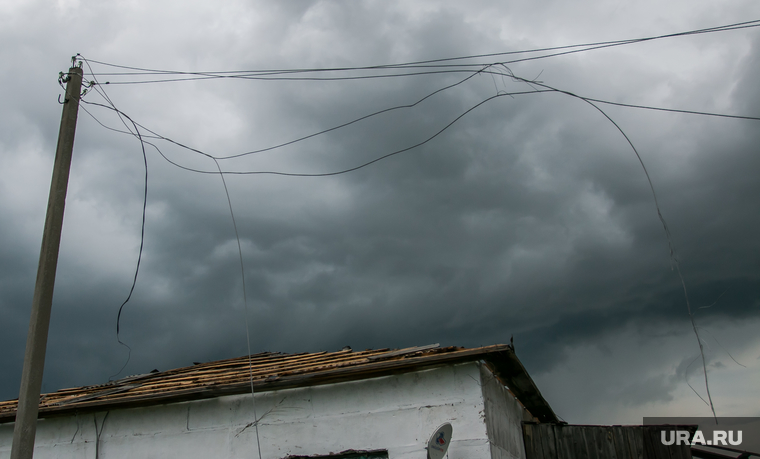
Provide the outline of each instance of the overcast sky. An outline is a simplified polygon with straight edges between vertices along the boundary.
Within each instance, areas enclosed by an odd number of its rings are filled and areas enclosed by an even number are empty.
[[[168,76],[104,75],[125,70],[90,62],[85,79],[98,81],[115,106],[145,128],[210,155],[225,156],[271,147],[331,128],[384,109],[412,104],[441,88],[471,78],[412,107],[396,109],[286,147],[218,162],[225,171],[272,171],[313,174],[343,170],[427,140],[471,108],[495,95],[425,144],[347,174],[327,177],[225,175],[244,258],[247,317],[235,234],[221,176],[180,170],[146,144],[149,175],[144,250],[134,294],[121,313],[121,338],[133,351],[120,377],[246,354],[245,320],[249,321],[252,351],[310,352],[436,344],[472,347],[514,341],[519,356],[558,415],[570,423],[640,423],[644,416],[709,416],[698,345],[689,317],[685,297],[647,178],[637,156],[619,130],[590,104],[562,93],[505,94],[543,88],[508,77],[507,73],[582,96],[622,103],[760,117],[760,27],[659,40],[488,67],[549,52],[483,57],[442,63],[478,65],[455,72],[346,80],[283,80],[215,79],[120,85]],[[197,72],[373,66],[661,35],[760,19],[760,4],[751,0],[727,2],[692,0],[623,2],[377,1],[200,2],[135,0],[129,2],[0,0],[0,69],[4,82],[0,127],[0,400],[17,396],[60,114],[58,72],[67,70],[76,52],[90,60],[143,68]],[[649,173],[667,224],[705,349],[711,393],[718,416],[759,416],[760,358],[760,121],[660,112],[598,104],[635,145]],[[116,312],[129,293],[140,246],[144,169],[140,141],[102,126],[125,130],[111,110],[84,103],[79,113],[42,391],[107,382],[126,362],[128,352],[116,340]],[[217,166],[208,158],[165,142],[153,141],[165,156],[181,166],[211,171]],[[295,74],[288,77],[378,76],[455,67]],[[83,101],[104,104],[102,94],[91,91]]]

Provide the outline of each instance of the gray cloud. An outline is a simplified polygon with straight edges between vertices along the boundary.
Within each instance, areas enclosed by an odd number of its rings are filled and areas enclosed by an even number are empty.
[[[226,175],[244,256],[248,316],[254,352],[394,347],[431,343],[470,346],[507,342],[514,334],[518,353],[563,417],[589,420],[607,405],[617,410],[613,420],[631,422],[656,402],[676,410],[701,401],[684,391],[682,363],[697,350],[682,291],[644,172],[625,138],[601,113],[582,101],[560,94],[503,96],[478,107],[425,145],[349,174],[329,178]],[[19,45],[2,49],[2,75],[19,82],[14,62],[23,61],[24,89],[4,96],[11,109],[1,115],[0,246],[0,337],[7,377],[0,382],[1,397],[16,397],[60,106],[55,79],[75,43],[85,57],[121,64],[187,70],[351,66],[419,60],[657,34],[743,20],[757,13],[757,6],[745,2],[716,12],[711,2],[678,5],[656,14],[642,6],[617,14],[589,1],[582,15],[559,4],[502,6],[487,1],[467,9],[456,3],[405,4],[341,2],[231,3],[217,11],[158,2],[149,16],[141,3],[109,7],[74,1],[34,14],[35,2],[12,8],[15,26],[1,31],[3,40]],[[646,163],[671,233],[699,326],[750,323],[758,318],[758,163],[756,122],[672,114],[599,105],[628,134]],[[221,178],[178,170],[148,146],[149,184],[144,255],[136,288],[122,315],[122,339],[133,348],[127,374],[246,354],[243,293],[237,245]],[[121,368],[128,352],[115,341],[115,313],[129,291],[139,245],[143,168],[140,144],[134,138],[108,131],[80,111],[48,351],[44,390],[102,382]],[[268,147],[341,124],[376,111],[410,103],[466,77],[460,73],[371,80],[333,81],[205,81],[104,87],[119,108],[142,124],[172,139],[216,155],[228,155]],[[616,101],[757,116],[758,33],[752,30],[664,41],[510,65],[515,74],[583,95]],[[482,74],[409,108],[395,110],[284,148],[219,162],[227,170],[332,171],[348,168],[427,139],[471,107],[500,92],[531,89],[507,77]],[[156,143],[169,158],[184,165],[212,170],[214,162],[171,145]],[[82,26],[69,32],[70,45],[46,38],[44,31],[75,21]],[[627,349],[655,353],[653,338],[675,349],[647,363]],[[112,112],[83,104],[102,123],[124,129]],[[593,384],[566,374],[570,364],[587,365]],[[754,350],[752,338],[739,336],[730,348],[738,354]],[[709,370],[728,375],[732,367],[722,356]],[[566,400],[573,391],[584,394],[586,406]],[[93,92],[85,100],[102,102]]]

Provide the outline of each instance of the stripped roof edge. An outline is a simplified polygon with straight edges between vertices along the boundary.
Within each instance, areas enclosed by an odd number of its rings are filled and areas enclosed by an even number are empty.
[[[388,349],[357,351],[346,349],[335,352],[284,354],[267,352],[253,355],[248,356],[211,362],[165,371],[132,376],[100,385],[64,389],[40,396],[39,418],[60,415],[172,403],[246,393],[251,391],[251,375],[255,392],[261,392],[358,380],[408,372],[436,366],[483,360],[497,378],[509,389],[533,416],[542,422],[558,422],[558,419],[515,354],[512,345],[493,345],[476,348],[442,347],[432,345],[395,350]],[[0,402],[0,423],[15,421],[17,400]]]

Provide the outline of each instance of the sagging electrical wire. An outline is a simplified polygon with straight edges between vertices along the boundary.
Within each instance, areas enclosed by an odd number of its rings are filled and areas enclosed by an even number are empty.
[[[497,65],[506,66],[507,62],[499,63],[482,64],[480,69],[474,71],[468,76],[454,83],[438,89],[430,93],[413,103],[386,108],[332,127],[288,141],[271,146],[241,153],[222,156],[210,154],[155,133],[146,127],[138,124],[145,131],[149,132],[154,135],[146,135],[142,137],[166,141],[182,148],[220,160],[227,160],[274,150],[313,138],[348,126],[373,117],[396,110],[413,108],[433,96],[462,84],[480,74],[486,74],[504,76],[506,74],[490,69]],[[760,117],[743,116],[708,112],[638,105],[629,104],[579,96],[583,99],[588,101],[624,107],[688,114],[750,120],[760,120]],[[162,154],[155,144],[149,143],[170,163],[180,168],[193,172],[215,174],[217,171],[205,171],[184,166],[170,160]],[[224,171],[224,173],[245,175],[249,174],[270,173],[276,175],[286,175],[274,171],[246,172]],[[104,125],[93,116],[96,121],[108,129],[131,135],[134,133],[121,131]],[[513,92],[510,96],[526,94],[531,92]],[[82,57],[89,64],[90,61]],[[95,84],[94,80],[91,84]]]
[[[244,263],[241,244],[229,191],[227,185],[226,180],[217,159],[211,157],[218,170],[219,175],[222,181],[228,204],[238,249],[243,295],[246,337],[248,356],[249,379],[250,385],[254,419],[258,419],[256,406],[254,385],[253,378],[251,344],[248,320],[249,314],[248,307]],[[258,422],[257,420],[255,427],[259,459],[262,459]]]
[[[171,78],[148,80],[122,81],[110,81],[106,84],[140,84],[212,79],[294,80],[301,81],[335,81],[365,79],[403,77],[438,74],[469,72],[474,71],[461,69],[468,67],[475,68],[483,64],[479,63],[459,64],[441,64],[439,63],[521,54],[533,54],[538,52],[559,51],[546,54],[503,61],[505,65],[572,54],[607,48],[670,38],[738,30],[749,28],[760,27],[760,19],[720,26],[638,38],[539,48],[525,50],[473,55],[391,64],[349,67],[251,70],[202,72],[154,69],[119,65],[96,60],[89,60],[93,63],[109,67],[131,70],[133,72],[102,72],[95,74],[102,76],[149,76],[154,75],[183,76],[183,78]],[[418,69],[421,68],[436,68],[440,70],[435,70],[401,73],[329,77],[296,77],[283,75],[335,72],[356,72]]]
[[[562,92],[590,103],[594,102],[631,108],[706,116],[760,121],[760,117],[745,116],[677,109],[620,103],[591,98],[554,89],[548,88],[528,91],[503,92],[480,102],[455,119],[442,129],[426,139],[408,147],[391,152],[351,168],[325,173],[295,173],[279,171],[241,171],[223,170],[222,174],[239,175],[272,175],[314,177],[337,175],[357,170],[384,159],[405,152],[423,145],[439,135],[453,124],[471,111],[483,104],[498,97],[526,95],[539,93],[556,92]],[[238,154],[223,156],[216,156],[161,135],[141,124],[135,124],[152,135],[143,135],[143,138],[162,140],[192,152],[211,158],[219,160],[231,159],[253,154],[270,151],[297,143],[341,128],[376,115],[401,108],[409,108],[415,106],[435,93],[431,93],[413,104],[398,106],[378,111],[353,120],[346,123],[273,146]],[[152,146],[167,162],[179,168],[192,172],[204,174],[217,174],[219,171],[197,169],[185,166],[170,159],[153,143],[145,141],[148,145]],[[131,132],[123,131],[107,126],[85,109],[88,114],[98,123],[105,128],[122,134],[135,135]],[[82,103],[114,110],[113,108],[105,105],[82,100]],[[465,81],[465,80],[438,90],[436,93],[448,89]],[[535,80],[526,80],[536,84]]]
[[[323,177],[340,175],[359,170],[383,160],[417,148],[433,140],[457,122],[470,113],[485,104],[498,98],[551,91],[532,91],[502,93],[489,97],[479,102],[468,109],[430,136],[423,140],[407,147],[390,152],[355,166],[330,172],[316,173],[272,171],[211,171],[196,169],[181,165],[171,160],[154,144],[150,143],[164,159],[173,165],[188,171],[205,174],[254,175],[270,175],[296,177]],[[158,138],[193,152],[217,160],[215,156],[197,149],[185,146],[181,143],[161,135],[144,127],[143,128]],[[89,102],[90,105],[95,105],[110,109],[117,110],[102,104]]]
[[[452,70],[420,71],[414,72],[373,75],[345,76],[335,77],[295,77],[239,75],[228,76],[222,75],[215,75],[180,78],[127,81],[109,81],[105,84],[114,85],[125,85],[167,83],[185,81],[210,80],[223,79],[253,80],[270,81],[340,81],[381,79],[401,77],[420,76],[451,74],[471,73],[473,70],[450,69]]]
[[[531,53],[593,46],[625,44],[668,38],[741,29],[760,26],[760,20],[752,20],[743,22],[700,29],[696,29],[668,34],[630,39],[626,39],[549,47],[494,53],[480,54],[400,63],[350,67],[286,69],[250,70],[211,72],[186,72],[182,71],[150,69],[113,64],[100,61],[91,60],[91,62],[107,66],[138,71],[150,74],[186,74],[203,75],[226,74],[244,74],[258,72],[274,73],[279,72],[284,73],[359,70],[368,70],[390,68],[402,68],[417,67],[426,64],[473,59],[479,58]],[[110,75],[105,72],[98,75]],[[478,64],[462,64],[466,65],[480,65]]]
[[[118,117],[129,133],[133,136],[137,138],[140,143],[144,161],[144,168],[145,172],[144,181],[143,206],[142,212],[140,246],[138,252],[138,257],[132,282],[128,295],[118,309],[116,324],[116,337],[119,344],[127,348],[128,352],[127,358],[119,371],[109,377],[109,381],[123,372],[131,359],[131,347],[120,339],[120,321],[122,312],[125,306],[130,300],[135,289],[138,276],[141,264],[142,255],[144,250],[145,230],[147,207],[148,179],[148,170],[147,155],[145,151],[145,142],[136,123],[129,117],[122,113],[117,112]],[[88,83],[88,88],[91,88],[107,101],[110,106],[115,108],[115,105],[103,88],[100,88],[96,76],[93,75],[93,80]],[[89,63],[78,53],[75,57],[86,64],[92,74],[92,69]],[[134,129],[134,133],[125,120],[129,121]],[[93,116],[86,109],[84,110],[91,116]]]
[[[269,147],[237,154],[225,156],[217,156],[216,158],[221,160],[232,159],[245,156],[264,152],[284,147],[349,126],[358,122],[386,113],[397,110],[413,108],[430,98],[438,94],[453,88],[462,84],[486,70],[488,66],[474,73],[459,81],[436,90],[428,94],[415,102],[409,104],[396,106],[380,110],[333,127],[283,143]]]
[[[528,91],[517,93],[505,94],[498,94],[480,102],[462,114],[432,136],[425,140],[419,143],[403,149],[392,152],[358,166],[333,172],[313,174],[303,173],[291,173],[275,171],[249,171],[245,172],[229,171],[222,171],[217,160],[222,159],[230,159],[258,152],[272,150],[279,147],[292,144],[319,135],[320,133],[313,134],[302,138],[296,139],[285,144],[257,151],[223,157],[216,157],[186,146],[165,137],[161,136],[150,130],[145,130],[153,134],[153,138],[171,142],[179,146],[206,156],[214,160],[217,171],[207,171],[195,170],[178,164],[170,160],[164,155],[160,151],[157,146],[149,142],[145,142],[140,133],[137,123],[133,123],[134,133],[127,125],[127,133],[131,135],[135,135],[140,139],[143,150],[144,157],[145,157],[144,144],[147,143],[154,147],[166,160],[178,167],[195,172],[206,173],[219,173],[223,181],[225,173],[236,174],[268,174],[307,177],[315,177],[337,175],[354,171],[370,165],[389,157],[405,152],[418,147],[430,141],[448,128],[461,118],[482,105],[494,99],[505,95],[528,94],[540,92],[556,92],[565,94],[580,99],[591,105],[606,117],[621,133],[626,139],[634,151],[643,168],[651,189],[659,217],[667,236],[671,253],[671,258],[674,262],[677,271],[682,284],[683,289],[694,331],[697,337],[705,371],[705,383],[710,404],[714,417],[715,413],[709,391],[704,353],[695,321],[691,310],[686,287],[675,252],[669,230],[660,210],[655,191],[647,170],[640,156],[636,150],[633,144],[619,125],[593,102],[611,104],[626,107],[639,108],[695,114],[757,120],[757,118],[731,115],[715,114],[673,109],[667,109],[609,102],[596,99],[586,98],[542,84],[533,80],[529,80],[515,76],[506,66],[507,64],[556,56],[627,44],[653,40],[664,38],[722,31],[735,30],[759,26],[758,21],[746,21],[748,22],[733,24],[731,25],[658,36],[631,40],[623,40],[612,42],[602,42],[585,45],[580,49],[572,49],[562,52],[507,61],[499,63],[507,70],[507,76],[530,85],[535,85],[545,88],[545,90],[538,90],[532,86],[535,91]],[[464,71],[471,73],[464,81],[479,73],[483,72],[483,68],[477,71],[471,70],[452,69],[453,65],[442,66],[450,69],[424,72],[414,72],[402,74],[380,75],[366,75],[342,77],[331,77],[327,79],[338,79],[383,78],[401,76],[417,75],[460,72]],[[450,58],[437,60],[419,61],[414,63],[398,64],[394,66],[373,66],[374,69],[387,68],[412,68],[412,64],[416,65],[420,65],[428,63],[450,61],[458,59],[466,59],[486,55],[479,55],[477,56],[465,56],[458,58]],[[299,69],[282,71],[284,73],[294,73],[310,71],[336,71],[336,69],[310,69],[300,70]],[[231,75],[207,74],[200,74],[197,72],[192,72],[199,78],[209,78],[228,77]],[[272,75],[254,74],[253,76],[250,71],[247,75],[233,75],[236,77],[240,77],[248,79],[254,78],[259,79],[263,77]],[[332,128],[326,132],[344,127],[349,124],[353,123],[374,115],[374,113],[366,117]],[[120,118],[124,114],[115,108],[103,91],[103,95],[111,104],[113,109],[119,114]],[[553,50],[573,48],[583,46],[581,45],[571,45],[567,47],[557,47]],[[160,74],[166,73],[189,74],[186,72],[158,71]],[[146,190],[145,195],[147,198],[147,158],[146,161]],[[476,65],[478,64],[463,64],[456,67],[463,67]],[[231,202],[227,193],[231,213],[232,211]],[[127,300],[128,301],[134,287],[134,282]],[[312,77],[304,79],[312,80],[325,78],[315,78]],[[242,251],[239,246],[242,267]],[[354,70],[361,69],[359,67],[345,70]],[[112,65],[107,63],[97,62],[104,65]],[[507,53],[495,53],[498,55],[509,54]],[[143,232],[144,230],[144,212],[143,214]],[[118,336],[118,318],[117,320],[117,338]],[[305,78],[295,77],[301,81]],[[90,72],[95,76],[90,66]],[[387,110],[376,113],[378,114],[387,111]],[[139,257],[138,259],[138,271],[139,269]],[[119,311],[120,317],[122,305]],[[233,215],[233,225],[234,223],[234,212]],[[224,184],[226,192],[226,182]],[[235,230],[237,234],[236,225],[235,224]],[[140,250],[142,254],[142,245]],[[135,281],[137,276],[136,272]]]
[[[689,315],[700,349],[705,376],[705,385],[709,402],[713,415],[717,419],[709,388],[704,351],[697,326],[691,309],[688,293],[667,222],[662,214],[653,183],[643,160],[631,140],[623,130],[610,116],[593,102],[606,103],[625,107],[657,110],[701,115],[758,120],[759,118],[662,108],[628,104],[616,103],[585,97],[547,85],[535,79],[530,80],[517,76],[503,63],[498,63],[505,71],[501,75],[531,86],[532,91],[510,92],[502,92],[485,99],[471,107],[428,138],[411,146],[391,152],[356,166],[326,173],[297,173],[278,171],[223,171],[217,162],[219,158],[160,135],[149,129],[142,127],[157,139],[163,140],[213,159],[218,171],[206,171],[193,169],[180,165],[166,157],[156,145],[151,144],[165,160],[176,166],[189,171],[201,173],[219,173],[223,178],[223,174],[257,175],[264,174],[303,177],[319,177],[339,175],[355,171],[390,157],[406,152],[423,145],[432,140],[469,113],[488,102],[500,97],[548,92],[563,94],[583,101],[590,105],[602,114],[623,136],[634,152],[644,172],[650,187],[659,219],[664,229],[669,247],[671,260],[674,265],[683,289]],[[291,144],[319,134],[314,134],[303,138],[294,140],[286,144]],[[238,157],[245,154],[223,157],[225,158]],[[273,147],[262,151],[270,150],[279,147]]]
[[[650,188],[658,216],[665,233],[669,248],[671,262],[674,266],[682,287],[688,313],[698,344],[703,365],[705,386],[710,408],[717,425],[717,417],[709,388],[705,355],[703,346],[692,310],[690,304],[686,284],[680,268],[680,265],[669,227],[661,211],[654,186],[648,171],[641,156],[631,140],[619,125],[603,110],[592,101],[590,99],[579,96],[569,91],[561,90],[538,81],[525,79],[515,75],[508,67],[503,66],[508,76],[516,81],[520,81],[529,85],[533,85],[554,91],[583,101],[590,105],[600,112],[623,136],[635,154],[644,172]]]
[[[269,151],[287,146],[324,134],[340,129],[375,116],[396,110],[412,108],[416,106],[435,95],[462,84],[481,73],[486,72],[489,64],[478,70],[473,72],[465,78],[459,81],[441,88],[430,93],[413,103],[391,107],[374,112],[333,127],[292,140],[269,147],[237,154],[225,156],[213,156],[219,160],[233,159],[240,157]],[[176,143],[178,146],[201,154],[205,153],[188,146]],[[119,130],[105,126],[96,119],[97,122],[107,129],[132,135],[132,132],[119,131]],[[171,139],[155,135],[145,137],[164,140],[174,143]],[[90,85],[96,85],[96,81],[91,81]],[[83,57],[82,57],[83,61],[90,62]],[[148,130],[144,126],[140,125],[144,130]],[[91,68],[88,62],[88,66],[92,72]],[[90,74],[95,78],[95,74]]]
[[[461,84],[479,73],[485,73],[503,75],[502,73],[483,70],[464,79],[435,91],[427,95],[413,103],[386,108],[335,126],[288,141],[271,146],[246,152],[223,156],[215,156],[160,135],[142,135],[143,140],[147,138],[167,141],[185,149],[209,156],[219,160],[233,159],[245,156],[271,151],[298,143],[342,128],[384,113],[390,112],[395,110],[414,107],[436,94]],[[629,108],[635,108],[656,111],[735,119],[760,121],[760,117],[749,116],[690,110],[622,103],[583,96],[577,96],[584,100],[599,103]],[[84,108],[83,109],[99,124],[106,129],[123,134],[134,135],[132,131],[123,131],[106,125]],[[217,171],[206,171],[185,167],[170,160],[164,156],[167,161],[180,168],[194,172],[210,174],[215,174]],[[508,93],[511,96],[529,94],[536,92],[554,92],[551,90],[544,90]],[[248,172],[222,171],[227,174],[248,174]],[[110,108],[105,105],[84,101],[83,103]],[[141,124],[135,123],[145,131],[154,132]],[[157,148],[155,144],[145,142],[153,147]]]
[[[131,358],[131,347],[120,339],[120,320],[123,309],[130,300],[134,292],[141,264],[142,256],[144,249],[146,215],[147,207],[148,185],[148,168],[147,155],[145,149],[145,142],[136,123],[121,113],[117,113],[119,118],[129,133],[134,136],[140,141],[144,164],[144,172],[143,204],[142,211],[140,245],[138,253],[138,257],[132,282],[128,295],[118,309],[116,325],[116,332],[117,342],[128,349],[128,355],[124,364],[117,373],[109,376],[109,380],[119,375],[126,367]],[[104,90],[100,88],[96,77],[93,75],[93,80],[85,84],[85,91],[82,95],[91,89],[95,91],[108,102],[110,106],[115,107],[115,105]],[[78,54],[72,58],[72,61],[78,60],[87,64],[91,73],[92,70],[87,61]],[[134,132],[130,128],[125,119],[125,118],[131,122]]]
[[[138,260],[133,281],[128,297],[119,308],[117,316],[117,341],[129,349],[129,353],[126,362],[115,376],[121,373],[129,362],[131,355],[131,348],[120,340],[119,334],[120,330],[120,319],[123,308],[130,299],[135,288],[144,247],[147,198],[148,174],[148,166],[145,148],[146,141],[142,138],[137,124],[128,116],[119,110],[105,92],[98,87],[97,78],[93,75],[94,80],[89,86],[94,88],[109,104],[110,108],[114,110],[125,125],[128,132],[137,137],[140,142],[145,163],[145,182],[140,244]],[[249,378],[254,419],[257,419],[257,414],[252,365],[252,357],[248,319],[249,314],[247,302],[244,261],[242,253],[242,248],[229,192],[224,175],[216,158],[206,155],[213,160],[222,181],[228,204],[238,248],[242,282],[242,288],[244,304],[244,318],[248,356]],[[258,422],[255,427],[259,459],[262,459]],[[135,130],[133,134],[125,122],[124,118],[130,121]],[[92,114],[85,110],[91,117]],[[92,71],[88,63],[88,68]]]
[[[145,150],[145,142],[142,138],[138,127],[130,118],[126,118],[132,123],[135,130],[135,136],[140,141],[141,149],[144,161],[144,171],[145,169],[144,182],[143,205],[142,211],[141,226],[140,245],[138,253],[138,258],[132,283],[127,297],[118,309],[116,325],[116,335],[118,343],[128,349],[128,356],[124,364],[116,374],[109,376],[109,380],[114,377],[119,375],[126,367],[130,360],[132,348],[120,339],[120,320],[123,309],[130,300],[135,289],[141,263],[142,256],[144,249],[146,216],[147,206],[148,182],[148,169],[147,156]]]

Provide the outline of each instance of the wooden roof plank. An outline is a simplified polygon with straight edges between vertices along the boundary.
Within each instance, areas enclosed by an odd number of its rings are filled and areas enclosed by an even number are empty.
[[[250,369],[247,356],[192,366],[115,381],[104,385],[67,389],[45,395],[41,401],[40,417],[59,415],[76,412],[169,403],[250,392],[251,374],[256,392],[356,380],[406,372],[438,365],[484,360],[498,369],[500,378],[535,417],[546,419],[554,415],[517,359],[510,345],[496,345],[470,349],[452,347],[440,348],[436,346],[403,349],[403,352],[382,350],[324,352],[292,355],[267,353],[256,357],[257,365]],[[17,401],[0,402],[0,423],[14,420]],[[383,357],[370,359],[370,355]]]

